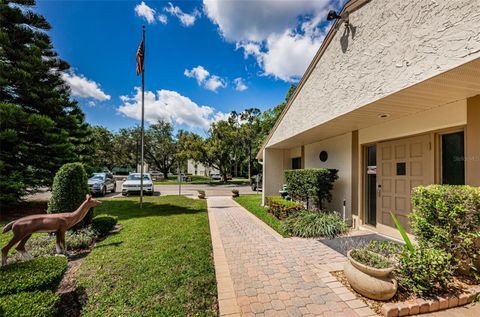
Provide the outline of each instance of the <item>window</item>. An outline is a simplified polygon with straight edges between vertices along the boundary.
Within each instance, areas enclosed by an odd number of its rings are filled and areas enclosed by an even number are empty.
[[[465,184],[465,169],[464,146],[464,131],[446,134],[441,135],[441,178],[442,184],[459,185]]]
[[[298,158],[292,158],[292,169],[301,169],[301,157],[296,157]]]

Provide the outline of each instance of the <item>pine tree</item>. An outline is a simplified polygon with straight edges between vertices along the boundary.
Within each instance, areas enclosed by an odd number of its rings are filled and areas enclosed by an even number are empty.
[[[86,146],[90,131],[85,121],[84,115],[78,104],[70,98],[70,90],[62,78],[62,72],[69,70],[69,65],[57,56],[47,32],[51,27],[44,17],[32,11],[35,0],[0,0],[0,98],[2,114],[9,113],[8,119],[2,118],[0,128],[2,152],[0,165],[1,181],[13,182],[17,185],[11,186],[7,196],[20,198],[29,191],[33,191],[40,186],[51,186],[53,177],[60,166],[67,162],[82,161],[88,157],[91,147]],[[6,195],[2,186],[0,196]],[[31,118],[37,118],[40,123],[36,122]],[[18,143],[13,145],[12,140]]]

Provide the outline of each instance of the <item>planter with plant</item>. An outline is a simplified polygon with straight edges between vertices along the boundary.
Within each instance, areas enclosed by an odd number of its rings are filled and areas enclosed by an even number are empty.
[[[344,267],[346,277],[352,288],[362,295],[372,299],[385,301],[391,299],[396,293],[398,286],[397,281],[393,278],[391,274],[395,268],[393,263],[387,258],[371,251],[366,248],[359,248],[348,251],[347,256],[349,260]]]
[[[196,191],[198,192],[198,198],[200,199],[204,199],[206,198],[206,194],[204,190],[200,190]]]
[[[232,189],[232,197],[235,198],[240,196],[239,194],[239,190],[237,189]]]

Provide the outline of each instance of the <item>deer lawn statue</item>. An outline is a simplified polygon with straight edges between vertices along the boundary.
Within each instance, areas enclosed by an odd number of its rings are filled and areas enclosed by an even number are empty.
[[[78,209],[73,212],[50,214],[33,215],[24,217],[9,223],[3,228],[3,234],[11,230],[14,235],[7,245],[2,248],[2,266],[6,265],[8,253],[13,246],[18,243],[16,249],[24,257],[28,259],[34,258],[25,250],[25,244],[34,232],[56,232],[56,252],[62,254],[66,254],[65,237],[65,232],[81,221],[87,214],[91,208],[98,206],[103,202],[92,198],[89,194],[86,199]]]

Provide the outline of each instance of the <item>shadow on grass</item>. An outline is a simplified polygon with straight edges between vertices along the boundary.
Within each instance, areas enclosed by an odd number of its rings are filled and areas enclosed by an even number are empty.
[[[95,214],[109,214],[118,217],[119,222],[134,218],[158,216],[168,216],[182,214],[192,214],[206,212],[206,206],[204,202],[187,198],[183,196],[167,196],[162,200],[158,199],[157,201],[153,202],[148,199],[145,200],[141,208],[139,201],[131,198],[117,198],[109,200],[103,200],[103,204],[100,206],[95,208]]]

